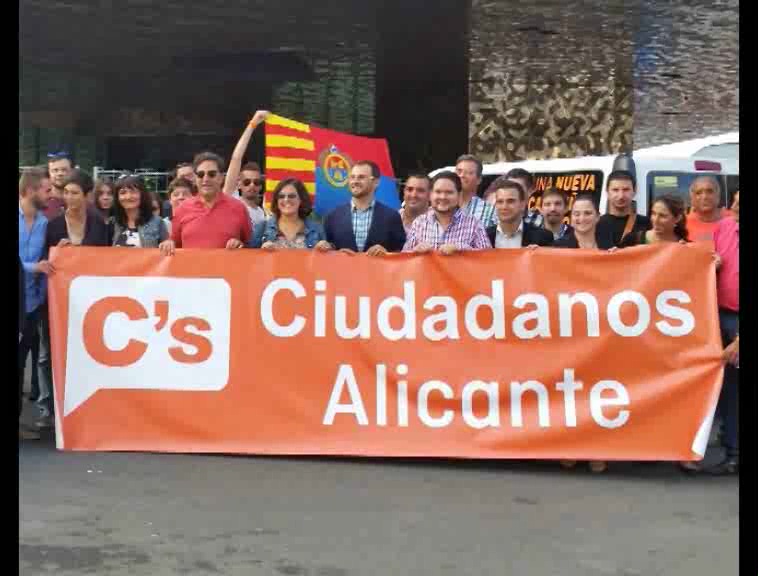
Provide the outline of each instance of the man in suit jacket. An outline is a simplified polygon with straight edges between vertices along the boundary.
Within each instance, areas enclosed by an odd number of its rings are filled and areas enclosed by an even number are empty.
[[[325,217],[324,226],[326,240],[319,242],[314,248],[321,251],[340,250],[351,252],[365,252],[369,255],[373,256],[391,252],[401,252],[406,239],[406,233],[399,213],[377,201],[375,195],[381,176],[378,166],[369,160],[356,163],[351,169],[349,186],[352,198],[350,203],[336,208]]]
[[[495,192],[495,206],[499,224],[488,227],[486,231],[491,244],[495,248],[515,248],[531,246],[551,246],[553,242],[553,234],[524,220],[523,216],[526,205],[526,192],[520,183],[513,181],[504,181]]]

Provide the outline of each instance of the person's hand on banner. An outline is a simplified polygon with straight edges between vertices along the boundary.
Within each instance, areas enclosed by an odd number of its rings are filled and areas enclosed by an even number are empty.
[[[170,256],[174,255],[175,251],[175,242],[170,239],[164,241],[159,244],[159,249],[161,253],[165,256]]]
[[[535,244],[531,244],[527,246],[527,249],[530,251],[536,250],[539,246],[540,245]]]
[[[226,245],[226,249],[239,249],[243,247],[245,245],[239,239],[235,238],[230,238],[232,239],[229,239]]]
[[[431,245],[427,243],[421,242],[414,248],[414,252],[419,253],[427,253],[431,251],[433,249]]]
[[[369,248],[365,253],[369,256],[381,256],[387,254],[387,250],[383,246],[379,244],[375,244]]]
[[[339,252],[351,255],[355,255],[358,254],[354,251],[350,249],[347,248],[343,248],[339,250]]]
[[[55,272],[55,268],[53,266],[49,261],[45,260],[40,260],[35,266],[35,272],[47,275],[51,275]]]
[[[266,241],[268,242],[263,243],[261,247],[261,249],[269,251],[274,251],[278,249],[277,245],[270,241]]]
[[[737,336],[732,343],[729,344],[724,350],[722,355],[722,359],[725,364],[727,363],[738,367],[739,361],[739,337]]]
[[[57,246],[60,247],[68,246],[71,245],[71,241],[67,238],[62,238],[59,242]]]
[[[715,252],[713,252],[713,260],[715,264],[716,270],[719,270],[722,264],[722,262],[721,258],[719,254]]]
[[[457,252],[458,252],[458,249],[455,245],[451,244],[444,244],[439,248],[439,252],[444,255],[451,255]]]
[[[332,245],[327,241],[325,240],[320,240],[314,247],[315,250],[321,252],[326,252],[331,251],[334,249]]]

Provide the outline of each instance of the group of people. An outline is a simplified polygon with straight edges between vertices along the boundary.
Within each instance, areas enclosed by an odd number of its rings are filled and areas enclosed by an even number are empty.
[[[718,284],[718,299],[726,368],[718,412],[723,424],[722,440],[727,457],[709,471],[731,475],[738,472],[737,412],[739,348],[738,325],[739,301],[739,191],[735,195],[730,211],[719,208],[719,184],[713,177],[696,177],[690,188],[692,211],[688,214],[682,198],[669,194],[654,198],[649,217],[635,213],[636,180],[632,173],[614,170],[605,181],[609,210],[601,216],[596,196],[580,192],[573,200],[554,187],[543,192],[539,210],[527,211],[527,201],[533,189],[532,175],[520,168],[494,180],[481,198],[477,193],[482,180],[483,164],[472,155],[459,156],[454,171],[443,171],[432,177],[411,173],[403,184],[403,206],[398,212],[375,199],[381,175],[377,164],[360,160],[351,167],[348,183],[351,201],[333,210],[320,221],[312,217],[312,200],[305,185],[297,179],[279,180],[273,191],[269,213],[261,205],[264,180],[258,164],[242,164],[251,135],[269,113],[259,110],[249,122],[233,152],[228,168],[221,157],[211,152],[199,153],[191,164],[180,164],[168,190],[168,205],[163,207],[145,188],[140,178],[128,175],[111,184],[93,181],[86,172],[73,168],[69,157],[49,157],[48,167],[26,170],[19,181],[19,272],[25,299],[20,324],[20,351],[19,416],[22,404],[23,369],[28,356],[38,341],[38,390],[31,391],[40,414],[38,428],[52,426],[52,394],[45,280],[55,269],[46,256],[52,246],[121,246],[157,248],[168,257],[178,249],[307,249],[361,253],[376,257],[395,252],[437,252],[446,255],[469,250],[549,247],[613,251],[641,244],[688,241],[710,239],[714,241]],[[20,438],[35,438],[38,433],[19,424]],[[604,462],[590,462],[590,469],[601,473],[608,465]],[[701,470],[698,463],[681,464],[689,473]]]

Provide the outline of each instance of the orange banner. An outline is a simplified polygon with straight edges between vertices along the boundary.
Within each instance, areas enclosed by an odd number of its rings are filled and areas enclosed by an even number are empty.
[[[544,459],[697,460],[704,453],[722,377],[714,268],[708,248],[672,244],[639,247],[612,253],[551,249],[495,250],[455,255],[393,255],[385,257],[299,251],[179,251],[174,257],[162,257],[155,249],[61,247],[52,252],[55,269],[49,289],[58,448],[69,450],[136,450],[140,451]]]

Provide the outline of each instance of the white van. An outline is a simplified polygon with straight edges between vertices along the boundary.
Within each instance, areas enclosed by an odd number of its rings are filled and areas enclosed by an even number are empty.
[[[667,193],[682,197],[689,209],[689,187],[694,178],[706,175],[715,177],[721,188],[721,206],[730,206],[734,192],[739,189],[739,160],[724,158],[682,157],[674,158],[652,157],[633,157],[637,186],[636,209],[639,214],[647,215],[653,200],[660,195]],[[564,191],[570,198],[569,209],[577,193],[586,192],[595,194],[602,214],[607,211],[606,183],[607,177],[613,170],[618,156],[590,156],[567,159],[535,160],[484,164],[482,183],[478,192],[481,197],[494,179],[509,172],[513,168],[522,168],[534,175],[535,187],[528,203],[528,210],[537,210],[541,205],[542,193],[546,188],[554,187]],[[453,166],[430,172],[431,177],[443,170],[455,170]]]

